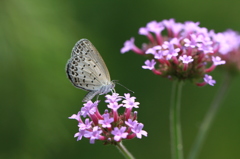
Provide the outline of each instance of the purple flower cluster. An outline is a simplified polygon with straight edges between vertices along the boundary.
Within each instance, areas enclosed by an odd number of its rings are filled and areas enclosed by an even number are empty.
[[[240,36],[238,32],[232,30],[228,30],[226,31],[221,33],[213,34],[214,35],[214,39],[219,43],[220,43],[219,54],[218,54],[222,59],[226,61],[226,65],[224,65],[227,70],[233,72],[239,72],[240,68]]]
[[[131,97],[129,93],[124,95],[124,97],[116,93],[111,94],[113,95],[106,95],[106,100],[107,106],[111,111],[107,109],[105,111],[102,115],[99,112],[97,107],[100,101],[94,101],[96,102],[89,101],[86,103],[84,105],[78,113],[79,114],[74,114],[68,119],[74,119],[78,121],[79,132],[77,132],[73,137],[77,137],[77,141],[81,140],[84,137],[90,139],[91,144],[95,143],[95,140],[102,140],[106,144],[116,144],[124,139],[131,139],[136,137],[141,139],[142,135],[147,136],[147,131],[142,130],[144,125],[142,123],[138,123],[137,118],[137,111],[132,112],[132,108],[138,108],[140,103],[135,101],[136,97]],[[118,112],[118,108],[125,107],[124,113],[121,116]],[[85,118],[85,121],[82,120],[82,117]]]
[[[173,79],[185,80],[188,79],[200,86],[208,84],[213,86],[216,82],[211,76],[206,74],[214,70],[216,66],[225,64],[225,61],[219,56],[218,52],[221,52],[222,50],[226,50],[227,44],[223,42],[220,36],[212,31],[208,31],[207,28],[199,27],[199,22],[194,22],[188,21],[184,23],[177,23],[174,19],[164,20],[160,22],[154,21],[149,22],[146,26],[139,29],[139,35],[145,35],[149,40],[148,44],[144,43],[141,49],[137,47],[134,43],[134,37],[124,43],[124,46],[121,50],[121,54],[130,51],[130,50],[138,54],[147,56],[147,57],[151,58],[145,61],[145,65],[142,66],[143,69],[147,69],[151,70],[154,74]],[[199,79],[203,79],[205,81],[199,84]],[[162,35],[165,31],[167,35]]]

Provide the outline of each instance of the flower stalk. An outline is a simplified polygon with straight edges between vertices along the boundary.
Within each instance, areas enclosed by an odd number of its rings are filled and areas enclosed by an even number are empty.
[[[198,22],[187,21],[183,23],[176,22],[174,19],[173,19],[159,21],[161,22],[153,21],[149,22],[146,26],[139,28],[139,34],[147,37],[147,42],[142,44],[142,47],[136,47],[134,36],[125,42],[121,50],[121,53],[125,53],[131,51],[139,55],[145,56],[147,59],[142,67],[144,69],[150,70],[155,74],[175,82],[173,85],[170,112],[171,146],[172,150],[172,159],[183,159],[183,149],[181,133],[180,116],[180,101],[183,82],[188,80],[199,86],[203,86],[207,85],[214,86],[216,82],[211,75],[207,75],[220,66],[233,74],[239,73],[240,67],[240,34],[232,30],[228,30],[224,32],[215,33],[214,30],[209,30],[204,27],[200,27]],[[191,153],[189,159],[195,159],[207,134],[222,100],[228,87],[230,78],[228,74],[225,79],[225,82],[216,96],[203,122]]]
[[[133,155],[130,153],[122,143],[123,142],[119,142],[116,146],[118,149],[126,159],[134,159]]]
[[[206,138],[210,128],[222,103],[223,103],[224,97],[225,97],[232,79],[232,75],[230,75],[226,70],[223,82],[218,91],[211,105],[204,118],[202,123],[201,123],[199,131],[196,137],[193,145],[188,157],[188,159],[196,159],[199,153]]]
[[[172,93],[170,111],[170,124],[171,142],[171,147],[172,159],[183,159],[183,151],[182,136],[181,132],[180,113],[180,108],[181,96],[183,81],[179,81],[177,80],[173,82]]]

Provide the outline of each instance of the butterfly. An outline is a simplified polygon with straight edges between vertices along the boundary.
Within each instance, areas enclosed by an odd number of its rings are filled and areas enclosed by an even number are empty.
[[[82,102],[86,102],[98,95],[106,94],[111,91],[114,91],[115,83],[114,81],[111,81],[109,72],[105,63],[98,51],[90,41],[86,39],[80,39],[75,45],[72,50],[71,57],[68,61],[66,67],[66,72],[69,79],[75,87],[82,89],[88,92],[83,99]]]

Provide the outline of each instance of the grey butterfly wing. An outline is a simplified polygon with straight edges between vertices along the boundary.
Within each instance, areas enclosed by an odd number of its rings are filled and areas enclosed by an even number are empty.
[[[75,45],[72,50],[71,58],[69,60],[67,64],[66,70],[68,77],[72,83],[75,87],[85,90],[90,92],[84,97],[83,102],[85,102],[92,99],[95,95],[100,94],[104,94],[108,92],[114,87],[112,82],[111,82],[109,73],[105,63],[104,62],[101,56],[96,49],[89,40],[85,39],[80,39]]]
[[[70,59],[68,62],[66,71],[68,76],[68,77],[72,83],[75,87],[80,88],[87,91],[98,90],[98,87],[100,84],[99,80],[98,82],[96,76],[91,72],[90,72],[83,70],[82,69],[84,65],[82,66],[75,62],[74,60],[78,58],[78,57],[73,60],[74,59]]]
[[[72,57],[76,56],[77,55],[81,56],[81,55],[87,58],[92,60],[96,65],[96,68],[100,69],[102,74],[100,78],[106,78],[108,82],[109,80],[110,82],[110,75],[107,67],[104,61],[98,51],[95,47],[89,40],[85,39],[80,39],[75,45],[72,50]],[[96,72],[98,71],[97,69]]]

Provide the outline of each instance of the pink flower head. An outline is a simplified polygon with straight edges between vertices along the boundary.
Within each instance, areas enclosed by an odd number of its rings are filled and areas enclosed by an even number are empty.
[[[223,54],[223,55],[238,49],[239,48],[240,40],[240,35],[236,32],[232,30],[228,30],[226,31],[221,33],[213,34],[214,41],[215,39],[217,43],[218,42],[220,46],[219,53]]]
[[[212,37],[218,42],[218,46],[219,50],[218,57],[222,59],[224,59],[219,62],[221,64],[225,63],[222,61],[224,61],[227,63],[221,67],[225,69],[229,72],[233,72],[232,73],[238,74],[240,69],[240,35],[238,32],[231,30],[227,30],[227,31],[220,33],[214,34],[216,33],[212,32]],[[219,59],[214,59],[217,60]],[[214,60],[213,62],[215,63]],[[217,61],[216,63],[218,63]]]
[[[200,23],[196,22],[188,21],[184,23],[178,23],[173,19],[169,19],[158,22],[154,21],[149,22],[146,27],[139,29],[139,33],[146,36],[149,40],[148,44],[144,43],[142,50],[143,54],[142,55],[151,54],[149,55],[145,56],[149,58],[145,61],[145,65],[141,68],[151,70],[155,74],[169,79],[186,80],[194,81],[196,85],[201,86],[198,82],[204,77],[206,73],[212,72],[217,66],[225,64],[226,58],[228,57],[221,57],[222,60],[219,60],[218,52],[224,52],[235,49],[235,50],[239,50],[240,36],[235,33],[236,32],[229,31],[225,33],[215,34],[214,31],[208,31],[208,29],[204,27],[199,27]],[[213,81],[208,82],[213,86]],[[164,30],[168,33],[164,35]],[[230,48],[231,44],[235,47]],[[240,69],[240,62],[238,62],[239,66]],[[209,65],[212,65],[209,69]]]
[[[81,110],[77,115],[75,114],[68,118],[71,119],[76,119],[78,122],[78,132],[73,136],[77,138],[77,141],[82,140],[83,137],[89,139],[91,144],[94,144],[96,140],[104,141],[104,144],[116,144],[122,140],[126,140],[131,139],[136,137],[140,138],[141,135],[145,135],[144,131],[141,130],[141,123],[137,128],[138,123],[137,118],[137,111],[132,111],[133,108],[138,108],[140,103],[135,101],[136,97],[130,95],[130,93],[125,93],[124,96],[119,96],[118,93],[114,93],[111,95],[106,95],[105,97],[106,99],[104,104],[111,109],[105,109],[104,113],[101,115],[97,107],[99,101],[94,102],[89,101],[83,104],[85,106]],[[118,108],[122,107],[124,109],[125,106],[125,111],[122,113],[118,112]],[[81,117],[85,118],[84,123],[81,119]],[[88,116],[91,118],[86,118]]]

